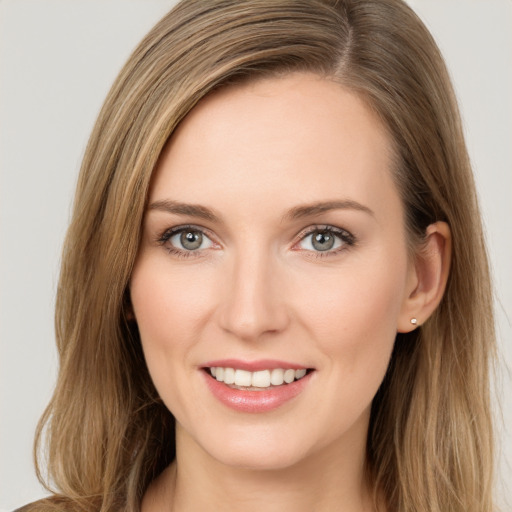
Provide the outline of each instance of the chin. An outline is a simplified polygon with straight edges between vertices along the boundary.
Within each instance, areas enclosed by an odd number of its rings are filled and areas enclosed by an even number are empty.
[[[300,463],[305,455],[295,448],[291,447],[287,449],[283,447],[266,447],[262,449],[261,445],[256,445],[251,448],[245,449],[230,448],[227,450],[215,450],[210,453],[218,462],[226,466],[248,470],[257,471],[275,471],[288,469]]]
[[[288,468],[297,464],[305,457],[308,450],[304,449],[312,443],[300,435],[292,436],[289,429],[278,429],[274,426],[269,427],[261,425],[257,429],[246,425],[228,429],[221,434],[215,429],[196,435],[188,440],[193,442],[197,449],[206,453],[220,464],[231,467],[255,470],[279,470]]]

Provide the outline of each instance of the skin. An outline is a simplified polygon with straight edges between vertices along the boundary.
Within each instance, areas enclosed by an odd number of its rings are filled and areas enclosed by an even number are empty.
[[[204,99],[180,125],[163,152],[153,178],[141,245],[130,285],[132,304],[150,374],[162,399],[177,420],[177,459],[153,484],[144,497],[142,511],[162,510],[337,511],[342,503],[344,512],[373,510],[364,476],[365,447],[371,402],[385,374],[397,331],[412,331],[411,316],[423,322],[441,299],[448,270],[449,230],[441,223],[430,227],[423,256],[411,258],[407,245],[402,204],[392,178],[392,143],[384,127],[359,98],[336,83],[310,74],[295,74],[220,90]],[[255,414],[234,411],[218,401],[206,387],[202,367],[206,361],[225,358],[286,360],[315,370],[301,394],[273,411]],[[334,250],[319,252],[312,244],[308,229],[336,227],[351,233],[351,239],[337,239]],[[176,236],[163,242],[161,235],[171,228],[190,225],[207,235],[199,249],[186,251]],[[216,219],[164,210],[171,201],[210,208]],[[301,206],[334,201],[346,202],[341,208],[304,212],[302,217],[290,218],[290,212]]]

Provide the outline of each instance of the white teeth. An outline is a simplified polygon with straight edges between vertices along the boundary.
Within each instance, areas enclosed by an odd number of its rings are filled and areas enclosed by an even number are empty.
[[[233,385],[242,387],[267,388],[271,386],[279,386],[285,383],[289,384],[304,377],[307,373],[307,369],[282,369],[262,370],[254,372],[238,369],[218,367],[210,367],[210,374],[219,381],[229,385]]]
[[[291,369],[287,369],[284,373],[284,381],[287,383],[292,383],[295,378],[295,370]]]
[[[306,369],[295,370],[295,378],[298,379],[299,379],[305,376],[307,371]]]
[[[239,386],[250,387],[252,384],[252,373],[248,371],[237,369],[235,372],[235,385]]]
[[[225,368],[224,371],[224,380],[223,378],[224,383],[229,384],[234,384],[235,382],[235,370],[232,368]]]
[[[272,385],[282,385],[284,382],[284,370],[280,369],[273,369],[271,373],[271,375],[270,380]]]
[[[268,370],[264,370],[262,371],[258,371],[253,373],[252,376],[252,386],[255,387],[269,387],[271,382],[270,377],[270,371]]]

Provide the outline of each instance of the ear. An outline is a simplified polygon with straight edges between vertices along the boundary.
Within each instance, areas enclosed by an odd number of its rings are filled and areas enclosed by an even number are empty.
[[[429,225],[425,234],[425,240],[418,249],[414,257],[409,273],[406,292],[398,320],[397,331],[403,333],[410,332],[426,321],[438,306],[443,296],[449,275],[451,255],[451,232],[447,223],[441,221]],[[411,319],[416,319],[416,323],[412,323]]]

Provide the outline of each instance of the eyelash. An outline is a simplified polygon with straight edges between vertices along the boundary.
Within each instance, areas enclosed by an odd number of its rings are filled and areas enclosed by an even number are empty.
[[[356,244],[356,237],[345,229],[339,228],[329,225],[316,225],[309,227],[298,235],[299,239],[298,243],[304,240],[309,236],[316,232],[326,233],[334,236],[340,239],[342,243],[341,247],[334,250],[318,251],[307,251],[308,253],[312,253],[311,257],[316,258],[323,258],[335,256],[353,246]]]
[[[306,252],[315,254],[310,257],[317,258],[322,258],[334,256],[343,251],[355,245],[357,240],[353,234],[344,229],[328,225],[315,225],[306,229],[298,235],[299,240],[295,245],[306,239],[309,236],[316,232],[321,232],[333,235],[341,240],[342,246],[334,250],[318,251],[306,251]],[[188,250],[182,250],[170,245],[166,245],[169,240],[174,236],[180,233],[188,231],[198,232],[205,236],[211,240],[211,238],[204,229],[193,225],[184,225],[165,230],[157,239],[157,243],[165,247],[168,253],[181,258],[198,257],[200,251]]]
[[[197,257],[199,251],[187,250],[181,250],[171,245],[166,245],[169,240],[174,236],[183,232],[189,231],[194,232],[199,232],[203,235],[210,239],[210,238],[203,228],[198,227],[193,225],[184,225],[177,227],[168,229],[165,231],[158,237],[157,242],[165,247],[168,253],[181,258]]]

